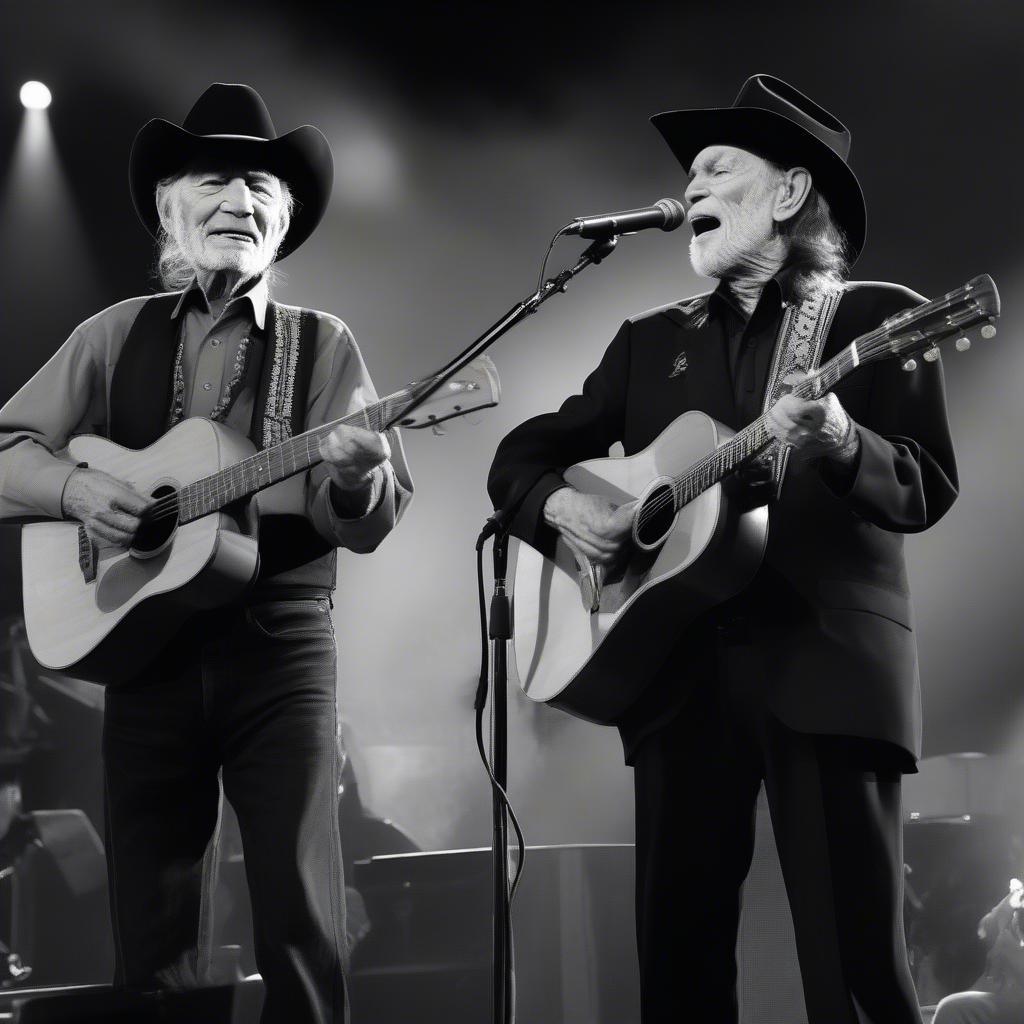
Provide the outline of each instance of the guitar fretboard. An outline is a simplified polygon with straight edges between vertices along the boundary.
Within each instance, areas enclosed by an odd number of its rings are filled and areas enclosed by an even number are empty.
[[[416,391],[429,386],[429,382],[414,388],[404,389],[353,413],[295,436],[251,456],[232,466],[182,487],[177,494],[179,523],[188,523],[250,496],[287,478],[310,469],[322,461],[319,450],[320,442],[337,427],[344,424],[364,427],[379,432],[409,404]]]
[[[772,439],[763,415],[737,432],[734,436],[696,463],[681,477],[673,481],[677,507],[685,505],[768,448]],[[793,388],[793,393],[802,398],[811,398],[829,391],[840,380],[855,369],[863,361],[858,352],[858,343],[864,344],[870,336],[865,336],[843,350],[816,372],[806,378]]]

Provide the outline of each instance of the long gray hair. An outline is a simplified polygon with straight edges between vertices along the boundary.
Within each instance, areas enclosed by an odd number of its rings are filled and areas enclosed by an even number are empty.
[[[156,251],[152,274],[165,291],[179,291],[189,286],[195,276],[195,270],[175,238],[164,225],[173,222],[174,216],[175,187],[184,177],[187,171],[181,171],[158,181],[155,187],[155,202],[160,218],[160,226],[156,239]],[[285,238],[295,206],[295,201],[290,188],[286,182],[279,179],[282,195],[283,223],[280,234],[281,242]],[[273,285],[280,275],[274,269],[272,256],[270,267],[265,275],[269,285]]]
[[[813,184],[800,210],[791,218],[778,224],[779,235],[789,244],[786,267],[793,270],[793,286],[796,297],[802,301],[810,292],[820,290],[841,290],[849,276],[850,268],[848,243],[845,235],[835,220],[828,202]],[[773,168],[782,175],[784,168],[773,164]]]

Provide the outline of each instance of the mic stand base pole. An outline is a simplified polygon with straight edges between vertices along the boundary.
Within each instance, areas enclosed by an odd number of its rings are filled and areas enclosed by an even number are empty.
[[[488,634],[491,642],[491,769],[501,789],[507,791],[507,666],[508,644],[512,637],[510,604],[506,589],[508,532],[501,527],[493,538],[494,590],[490,607]],[[511,929],[509,898],[508,820],[505,804],[495,791],[492,795],[493,827],[492,864],[494,897],[493,922],[492,1007],[494,1024],[511,1024],[513,1003]]]

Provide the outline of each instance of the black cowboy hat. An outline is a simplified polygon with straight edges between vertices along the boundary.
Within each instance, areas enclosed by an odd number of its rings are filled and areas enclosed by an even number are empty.
[[[160,227],[154,193],[156,183],[182,169],[191,160],[198,157],[215,164],[241,165],[270,172],[288,183],[296,203],[290,226],[277,254],[279,260],[299,247],[312,233],[326,210],[333,181],[333,158],[328,141],[318,129],[308,124],[278,137],[266,106],[257,92],[247,85],[216,83],[210,86],[192,107],[181,127],[159,118],[148,121],[134,138],[129,164],[130,191],[136,211],[149,232],[155,237]]]
[[[732,107],[670,111],[654,115],[651,119],[687,172],[695,156],[708,145],[730,145],[750,151],[785,167],[806,166],[815,184],[827,200],[837,223],[846,236],[851,264],[862,251],[866,234],[866,208],[859,182],[847,163],[852,134],[837,118],[784,81],[769,75],[759,74],[746,79]]]

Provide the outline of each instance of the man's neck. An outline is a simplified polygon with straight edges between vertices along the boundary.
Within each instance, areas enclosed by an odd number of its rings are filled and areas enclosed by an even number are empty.
[[[238,294],[243,294],[257,281],[255,277],[244,278],[240,273],[232,271],[205,271],[199,270],[197,274],[197,279],[208,301],[226,300]]]
[[[786,250],[777,239],[765,251],[745,256],[741,265],[721,279],[748,318],[752,315],[766,283],[777,275],[784,265],[787,254]]]

